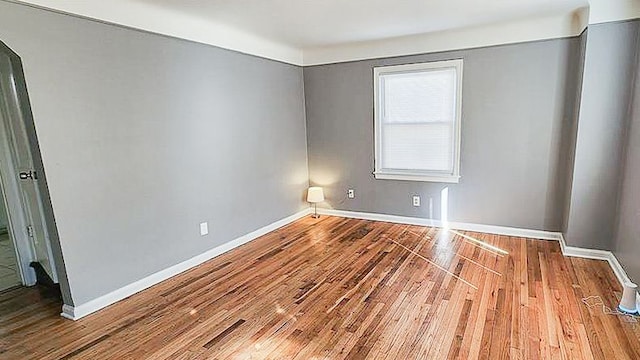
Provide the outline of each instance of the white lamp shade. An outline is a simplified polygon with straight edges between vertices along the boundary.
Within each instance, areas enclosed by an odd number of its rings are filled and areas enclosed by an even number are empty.
[[[316,203],[324,201],[324,196],[323,189],[320,187],[310,187],[308,190],[307,197],[307,201],[311,203]]]

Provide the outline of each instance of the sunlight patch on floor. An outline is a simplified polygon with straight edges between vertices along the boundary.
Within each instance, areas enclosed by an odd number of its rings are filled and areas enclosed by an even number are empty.
[[[462,237],[465,239],[475,243],[483,247],[494,251],[495,252],[499,253],[501,255],[509,255],[509,252],[490,244],[459,232],[455,230],[447,230],[450,232],[454,234]]]

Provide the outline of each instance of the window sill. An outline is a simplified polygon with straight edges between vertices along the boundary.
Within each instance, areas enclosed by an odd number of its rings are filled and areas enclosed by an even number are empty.
[[[459,183],[460,176],[456,175],[438,175],[402,173],[380,172],[374,172],[375,179],[384,180],[393,180],[414,181],[427,182],[450,183]]]

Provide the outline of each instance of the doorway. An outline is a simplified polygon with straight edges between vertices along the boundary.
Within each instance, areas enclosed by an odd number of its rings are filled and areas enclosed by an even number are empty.
[[[8,216],[5,203],[3,191],[0,191],[0,292],[23,284],[22,278],[20,273],[15,246],[9,230]]]
[[[0,224],[0,270],[7,269],[7,284],[30,286],[38,283],[49,286],[59,282],[49,234],[53,222],[46,217],[42,193],[47,194],[43,170],[39,156],[39,152],[21,60],[16,54],[0,40],[0,182],[7,221],[6,236],[2,237]],[[9,268],[17,270],[9,275]],[[0,291],[5,286],[0,282]],[[12,260],[14,267],[9,264]]]

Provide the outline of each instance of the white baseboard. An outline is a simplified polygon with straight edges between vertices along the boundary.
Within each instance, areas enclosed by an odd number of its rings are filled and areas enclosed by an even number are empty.
[[[570,246],[566,245],[565,239],[561,235],[560,244],[563,255],[568,256],[607,261],[615,274],[621,285],[631,281],[624,269],[617,259],[613,252],[604,250],[590,249]]]
[[[259,237],[279,228],[299,219],[311,213],[311,209],[305,209],[295,214],[280,220],[256,230],[187,260],[139,280],[88,302],[76,306],[63,305],[61,316],[73,320],[77,320],[110,305],[161,282],[224,253],[249,242]]]
[[[557,232],[544,231],[500,226],[455,222],[449,222],[445,225],[442,221],[432,219],[372,213],[358,212],[322,208],[318,208],[318,213],[326,215],[360,219],[388,222],[414,225],[436,227],[445,227],[453,229],[503,235],[539,239],[560,241],[562,234]]]
[[[73,306],[65,304],[63,304],[62,309],[62,311],[60,315],[65,318],[72,320],[76,320],[80,317],[75,318],[75,310]]]
[[[280,220],[233,240],[192,258],[151,275],[86,303],[74,306],[63,305],[61,316],[73,320],[77,320],[176,275],[211,259],[303,217],[311,213],[311,209],[306,209],[295,214]],[[580,248],[566,245],[562,233],[500,226],[453,222],[446,223],[448,228],[470,231],[536,239],[554,240],[559,241],[563,255],[607,261],[621,284],[631,281],[613,253],[609,251]],[[371,213],[358,212],[318,208],[318,213],[324,215],[424,226],[437,227],[445,227],[442,221],[430,219]]]
[[[452,222],[448,222],[446,227],[453,229],[511,236],[529,238],[559,241],[563,255],[568,256],[607,261],[621,284],[631,281],[613,253],[609,251],[581,248],[566,245],[563,235],[559,232],[555,232],[508,227],[468,223]],[[326,215],[369,220],[434,227],[444,227],[445,224],[439,220],[372,213],[358,212],[322,208],[318,208],[318,213]]]

